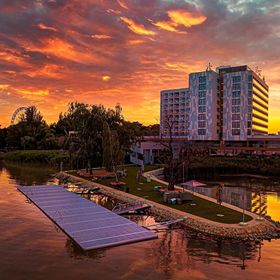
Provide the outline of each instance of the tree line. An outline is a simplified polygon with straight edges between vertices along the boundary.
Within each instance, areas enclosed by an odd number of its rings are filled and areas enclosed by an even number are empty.
[[[140,137],[147,135],[159,135],[159,125],[154,125],[146,126],[138,122],[130,122],[124,119],[119,105],[114,109],[108,109],[101,105],[93,105],[77,102],[73,102],[69,104],[66,112],[60,114],[57,122],[48,125],[39,110],[34,106],[27,108],[19,117],[18,122],[6,128],[0,128],[0,150],[48,150],[63,149],[69,151],[70,158],[70,162],[73,167],[90,167],[103,165],[108,169],[112,169],[114,165],[125,161],[125,157],[129,155],[129,150],[132,144]]]

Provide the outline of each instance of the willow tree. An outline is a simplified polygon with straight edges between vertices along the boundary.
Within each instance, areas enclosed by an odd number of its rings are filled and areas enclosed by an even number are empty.
[[[116,181],[118,181],[117,171],[118,165],[123,164],[124,160],[124,152],[120,144],[118,134],[116,130],[111,130],[106,120],[103,124],[103,135],[102,139],[103,157],[103,165],[106,169],[107,171],[114,172],[116,177]]]

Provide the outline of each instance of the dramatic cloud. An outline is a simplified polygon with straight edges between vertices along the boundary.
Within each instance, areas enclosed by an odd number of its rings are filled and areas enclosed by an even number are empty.
[[[138,24],[132,20],[126,17],[121,17],[120,19],[127,24],[129,29],[135,33],[137,34],[144,35],[155,35],[155,32],[151,30],[147,30],[142,24]]]
[[[188,73],[196,71],[203,71],[209,62],[216,66],[246,64],[253,68],[259,65],[270,87],[270,131],[280,130],[279,108],[280,104],[280,80],[279,76],[280,54],[280,2],[272,0],[245,1],[241,0],[91,0],[0,0],[0,123],[8,126],[13,111],[20,106],[37,105],[49,122],[56,121],[59,113],[66,110],[67,103],[71,101],[79,101],[91,103],[100,103],[112,108],[117,102],[121,103],[125,117],[130,120],[138,120],[145,123],[156,123],[159,119],[159,91],[164,89],[188,86]]]

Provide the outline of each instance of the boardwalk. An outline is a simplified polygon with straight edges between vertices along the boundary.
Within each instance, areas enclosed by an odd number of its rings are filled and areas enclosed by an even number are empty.
[[[133,222],[112,212],[107,209],[92,202],[84,198],[55,185],[47,186],[22,186],[17,188],[39,208],[55,223],[72,239],[84,250],[88,250],[113,246],[140,241],[157,238],[156,234],[139,226]]]

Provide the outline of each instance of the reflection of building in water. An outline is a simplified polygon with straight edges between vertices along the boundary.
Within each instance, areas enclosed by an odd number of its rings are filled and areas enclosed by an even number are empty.
[[[257,214],[265,216],[266,214],[267,216],[267,195],[261,192],[256,192],[252,193],[252,206],[251,211]]]
[[[233,205],[243,209],[244,205],[246,207],[244,208],[250,211],[251,209],[252,198],[252,194],[251,191],[247,191],[245,188],[231,187],[224,187],[222,196],[223,202],[225,202]],[[244,200],[243,202],[243,198],[244,196]]]
[[[236,187],[232,187],[224,186],[222,193],[222,201],[238,207],[242,209],[244,204],[246,210],[262,215],[267,215],[267,195],[263,193],[253,192],[244,188]],[[205,195],[209,197],[216,198],[217,187],[188,187],[189,190]],[[244,195],[244,201],[242,200]]]

